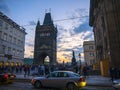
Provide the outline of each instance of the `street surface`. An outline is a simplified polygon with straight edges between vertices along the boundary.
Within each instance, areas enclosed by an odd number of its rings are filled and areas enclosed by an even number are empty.
[[[30,83],[26,82],[14,82],[13,84],[5,85],[0,85],[0,90],[37,90],[39,89],[35,89]],[[82,89],[78,89],[81,90],[115,90],[111,87],[100,87],[96,86],[98,87],[92,86],[88,86]],[[52,89],[43,88],[41,89],[38,90],[54,90],[56,89]]]

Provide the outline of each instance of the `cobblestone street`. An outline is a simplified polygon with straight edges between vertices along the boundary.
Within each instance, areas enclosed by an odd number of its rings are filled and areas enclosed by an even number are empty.
[[[37,89],[35,89],[30,83],[26,82],[25,83],[21,82],[14,82],[13,84],[5,85],[0,85],[0,90],[39,90]],[[98,87],[94,86],[88,86],[82,89],[78,89],[81,90],[115,90],[111,87],[100,87],[96,86]],[[55,89],[42,88],[42,89],[38,89],[40,90],[57,90]]]

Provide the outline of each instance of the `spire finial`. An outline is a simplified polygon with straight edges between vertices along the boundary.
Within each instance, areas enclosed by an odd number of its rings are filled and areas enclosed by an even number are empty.
[[[47,13],[47,9],[45,9],[45,13]]]
[[[49,12],[51,13],[51,8],[49,8]]]

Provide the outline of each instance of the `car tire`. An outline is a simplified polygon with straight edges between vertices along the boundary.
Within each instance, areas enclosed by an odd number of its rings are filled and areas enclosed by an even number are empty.
[[[75,88],[75,84],[74,83],[70,83],[67,85],[67,89],[70,90],[74,90]]]
[[[36,81],[34,85],[36,87],[34,88],[38,88],[37,89],[42,87],[41,82],[40,81]]]

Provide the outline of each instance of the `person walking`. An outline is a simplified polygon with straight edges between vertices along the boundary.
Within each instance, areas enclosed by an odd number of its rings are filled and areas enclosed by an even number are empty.
[[[111,67],[110,67],[109,71],[110,73],[111,80],[112,82],[115,78],[115,68]]]
[[[87,66],[84,66],[82,72],[83,70],[84,77],[87,78],[88,74],[88,70]]]
[[[28,76],[30,76],[30,74],[31,66],[29,64],[27,67],[28,70],[27,71]]]
[[[24,77],[26,77],[28,68],[26,64],[24,67]]]

